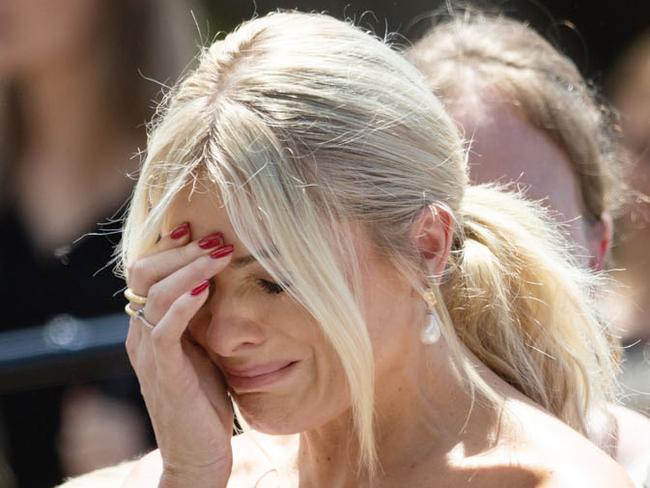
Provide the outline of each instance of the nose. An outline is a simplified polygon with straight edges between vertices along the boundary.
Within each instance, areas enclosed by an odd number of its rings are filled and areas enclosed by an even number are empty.
[[[210,315],[204,335],[205,347],[222,357],[231,357],[257,348],[266,341],[266,334],[255,313],[255,307],[243,300],[239,300],[235,297],[219,296],[215,293],[210,299],[209,304]]]

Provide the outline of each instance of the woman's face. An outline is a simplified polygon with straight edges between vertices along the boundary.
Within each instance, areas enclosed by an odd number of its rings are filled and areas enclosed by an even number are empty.
[[[631,76],[625,82],[622,89],[614,95],[614,101],[622,116],[623,130],[626,148],[629,152],[632,163],[631,171],[628,176],[628,182],[632,187],[646,195],[650,195],[650,52],[646,52],[647,59],[637,61],[638,65]],[[642,206],[647,212],[647,204]]]
[[[54,2],[47,0],[1,0],[0,5],[0,75],[12,77],[50,69],[66,63],[84,53],[91,51],[96,43],[103,10],[100,0],[58,0]]]
[[[223,232],[226,243],[234,244],[233,258],[229,266],[212,280],[209,300],[189,325],[189,333],[205,350],[213,362],[224,374],[236,401],[247,422],[255,429],[272,434],[287,434],[305,431],[324,425],[347,411],[350,405],[346,378],[337,354],[325,338],[319,326],[309,313],[278,286],[262,266],[249,258],[250,254],[235,234],[224,209],[220,208],[214,194],[194,192],[189,201],[183,196],[169,214],[169,229],[185,221],[190,223],[193,240],[217,231]],[[411,288],[388,263],[374,252],[360,229],[353,236],[362,268],[363,309],[374,350],[377,376],[398,368],[406,353],[406,347],[415,328],[404,325],[411,324],[415,298]]]
[[[474,183],[483,183],[496,181],[504,183],[516,182],[525,192],[527,198],[541,201],[555,212],[558,220],[568,224],[568,230],[573,241],[585,250],[591,250],[589,223],[583,217],[585,210],[579,181],[565,152],[545,134],[527,122],[524,116],[516,111],[514,105],[495,101],[479,100],[471,107],[460,100],[448,107],[451,115],[462,128],[466,137],[472,141],[469,157],[470,177]]]

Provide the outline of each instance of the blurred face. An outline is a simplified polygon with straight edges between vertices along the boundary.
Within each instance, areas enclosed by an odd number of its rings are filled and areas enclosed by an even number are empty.
[[[638,62],[638,66],[629,80],[625,80],[624,88],[615,97],[615,102],[621,113],[626,147],[630,154],[633,165],[628,179],[631,186],[646,195],[650,194],[650,52],[646,59]]]
[[[324,336],[318,324],[306,310],[292,299],[250,255],[250,250],[245,247],[235,234],[224,209],[219,207],[215,195],[208,192],[195,192],[189,202],[184,195],[170,212],[169,229],[185,221],[190,223],[193,240],[219,230],[224,234],[225,242],[235,245],[230,266],[212,280],[209,299],[188,327],[192,336],[205,350],[215,365],[223,372],[230,389],[244,417],[255,429],[272,434],[286,434],[300,432],[321,426],[347,411],[350,405],[346,378],[337,354]],[[362,307],[373,345],[378,375],[390,373],[404,357],[408,336],[415,328],[406,326],[412,318],[414,298],[409,287],[386,261],[373,252],[361,229],[353,236],[362,266],[364,299]]]
[[[449,107],[450,114],[463,129],[466,138],[473,140],[469,157],[470,175],[474,183],[497,181],[504,183],[515,182],[525,191],[527,197],[534,200],[542,200],[544,204],[556,212],[558,221],[567,223],[572,240],[585,250],[590,250],[588,224],[581,216],[585,213],[579,181],[566,154],[545,134],[528,123],[522,115],[516,112],[514,106],[498,102],[480,101],[478,106],[467,106],[461,100]]]
[[[92,48],[101,29],[98,29],[102,16],[102,2],[97,0],[0,0],[0,75],[13,76],[49,69],[66,63]]]

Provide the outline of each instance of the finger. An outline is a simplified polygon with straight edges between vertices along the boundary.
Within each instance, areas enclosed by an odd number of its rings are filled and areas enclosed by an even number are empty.
[[[187,244],[191,241],[191,230],[189,222],[183,222],[173,228],[168,232],[161,236],[160,240],[156,244],[152,250],[151,254],[161,252]]]
[[[148,347],[143,347],[143,343],[144,335],[148,332],[139,321],[137,318],[131,318],[128,332],[125,344],[126,349],[129,360],[141,384],[143,380],[142,376],[142,372],[147,370],[146,364],[151,363],[151,353]]]
[[[132,291],[138,295],[147,296],[150,286],[195,260],[202,255],[206,255],[223,246],[223,233],[217,232],[196,241],[183,245],[145,256],[133,262],[127,269],[127,282]]]
[[[179,296],[169,308],[164,316],[151,332],[151,341],[155,349],[156,362],[162,365],[171,365],[178,364],[179,358],[183,353],[181,339],[191,320],[206,301],[208,297],[209,281],[205,280],[198,283],[190,290]]]
[[[233,250],[233,245],[227,245],[217,249],[218,252],[202,256],[152,285],[149,289],[148,298],[144,313],[148,320],[155,323],[161,320],[171,306],[175,303],[178,298],[189,290],[195,289],[196,285],[212,278],[226,267],[230,262]]]
[[[197,373],[202,389],[215,409],[218,413],[224,425],[230,425],[232,422],[233,411],[230,397],[228,393],[225,378],[220,370],[209,357],[206,351],[197,343],[190,338],[185,334],[182,338],[182,349],[192,363]]]

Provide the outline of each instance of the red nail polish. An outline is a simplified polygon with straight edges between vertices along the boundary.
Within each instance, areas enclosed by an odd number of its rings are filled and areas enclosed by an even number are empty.
[[[190,231],[189,223],[186,222],[181,224],[175,228],[171,231],[170,236],[173,239],[179,239],[188,234]]]
[[[201,239],[198,243],[199,247],[203,249],[208,249],[220,246],[223,244],[223,237],[222,233],[215,233],[207,236]]]
[[[204,281],[199,285],[192,289],[190,293],[192,296],[196,296],[200,294],[208,288],[210,284],[208,280]]]
[[[232,253],[234,249],[234,246],[229,244],[221,247],[215,250],[210,253],[210,257],[217,259],[228,255]]]

